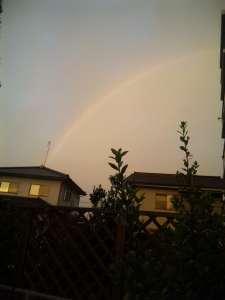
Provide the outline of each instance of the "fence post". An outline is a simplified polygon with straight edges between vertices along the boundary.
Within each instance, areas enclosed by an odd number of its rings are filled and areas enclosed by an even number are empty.
[[[116,251],[115,264],[115,274],[117,277],[117,281],[120,282],[121,282],[122,277],[123,265],[121,262],[123,260],[124,256],[125,241],[126,231],[126,226],[121,222],[125,221],[125,217],[121,215],[120,214],[118,218],[117,235]],[[116,300],[120,299],[121,295],[120,294],[120,290],[116,284],[114,284],[113,289],[113,295],[112,299],[115,300]]]
[[[24,227],[22,232],[21,234],[21,238],[20,249],[19,247],[17,262],[15,268],[15,276],[13,284],[14,285],[17,287],[20,287],[22,276],[24,264],[25,256],[26,251],[28,242],[29,234],[31,226],[34,209],[32,208],[28,208],[26,209]]]

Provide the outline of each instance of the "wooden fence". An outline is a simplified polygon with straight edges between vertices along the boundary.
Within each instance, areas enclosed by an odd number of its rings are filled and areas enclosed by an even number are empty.
[[[107,300],[120,299],[120,292],[118,287],[114,284],[108,268],[111,263],[115,265],[114,271],[120,280],[123,266],[122,261],[125,253],[130,251],[133,239],[144,250],[157,245],[157,235],[163,231],[162,224],[165,223],[169,224],[173,222],[174,213],[140,212],[140,216],[135,220],[135,231],[141,232],[135,239],[132,232],[123,224],[124,218],[117,210],[107,210],[80,208],[54,207],[35,207],[31,205],[19,205],[13,204],[1,212],[1,219],[12,225],[11,232],[10,246],[4,262],[6,267],[0,272],[0,284],[22,289],[36,291],[40,293],[57,296],[69,299],[78,299],[82,300],[91,299]]]

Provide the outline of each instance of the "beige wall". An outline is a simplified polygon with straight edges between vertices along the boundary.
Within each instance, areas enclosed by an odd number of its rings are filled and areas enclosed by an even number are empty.
[[[142,211],[147,211],[172,213],[176,212],[175,210],[171,209],[156,209],[155,206],[156,195],[159,194],[175,195],[179,195],[178,189],[174,188],[167,188],[147,187],[140,187],[139,186],[140,190],[137,194],[137,196],[141,196],[144,192],[145,194],[145,198],[142,202],[140,209]],[[222,193],[218,191],[219,192],[213,191],[208,191],[215,194],[212,195],[215,197],[214,210],[213,212],[217,212],[218,214],[222,214],[221,207],[223,203],[222,200]],[[161,217],[157,217],[156,219],[159,223],[160,225],[164,224],[167,219]],[[151,223],[148,227],[148,229],[155,229],[157,228],[155,224]],[[140,219],[144,222],[148,220],[149,218],[145,216],[141,216]],[[186,202],[186,206],[188,205]]]
[[[19,183],[18,193],[17,194],[13,194],[0,192],[0,194],[5,195],[12,195],[24,197],[36,198],[39,197],[47,202],[52,205],[57,205],[59,196],[60,188],[62,181],[47,180],[43,179],[27,178],[20,177],[4,176],[0,176],[0,181],[13,182]],[[30,196],[29,193],[31,184],[34,184],[47,185],[51,188],[49,188],[49,193],[47,197],[39,196]]]
[[[157,209],[155,208],[155,204],[156,194],[179,195],[177,189],[162,188],[158,188],[152,187],[153,188],[147,187],[141,187],[139,193],[138,191],[137,196],[141,196],[144,192],[145,194],[145,198],[142,202],[140,209],[140,210],[144,211],[163,212],[172,213],[176,212],[172,209],[167,209],[165,210],[161,209]],[[156,219],[159,224],[162,225],[166,222],[167,219],[162,217],[157,217]],[[152,222],[147,228],[151,230],[157,229],[157,226]],[[140,219],[144,222],[150,219],[146,216],[141,216]]]
[[[177,189],[173,189],[165,188],[166,189],[161,188],[157,188],[141,187],[139,192],[136,194],[139,196],[145,193],[145,198],[142,202],[141,207],[140,209],[144,211],[150,211],[169,212],[174,212],[174,210],[168,209],[164,210],[155,208],[155,204],[156,194],[157,194],[178,195],[178,191]]]

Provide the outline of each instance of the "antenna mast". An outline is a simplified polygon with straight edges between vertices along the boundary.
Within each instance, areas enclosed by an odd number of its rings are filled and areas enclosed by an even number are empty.
[[[50,146],[50,142],[51,144],[50,140],[47,145],[48,148],[45,160],[44,163],[44,167],[47,159],[47,158]]]

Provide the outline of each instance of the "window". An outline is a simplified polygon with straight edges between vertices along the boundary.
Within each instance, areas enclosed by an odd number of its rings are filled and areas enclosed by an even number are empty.
[[[2,180],[0,187],[0,192],[10,193],[17,194],[18,192],[19,183],[7,182],[3,182]]]
[[[43,196],[47,197],[49,192],[49,186],[45,185],[40,185],[32,184],[30,188],[29,196],[30,195],[39,196]]]
[[[65,189],[64,194],[63,200],[67,202],[70,202],[71,194],[71,193],[66,190]]]
[[[175,197],[173,196],[175,195],[167,194],[156,194],[155,205],[155,209],[172,210],[173,210],[173,206],[171,202],[171,198]]]

